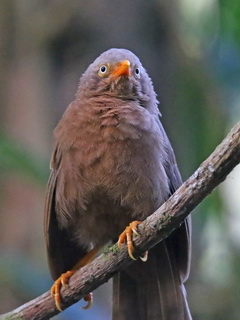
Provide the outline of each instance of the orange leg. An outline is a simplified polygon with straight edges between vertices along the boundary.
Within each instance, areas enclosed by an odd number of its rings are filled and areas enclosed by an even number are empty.
[[[125,243],[126,242],[128,250],[129,255],[133,260],[137,260],[136,259],[133,255],[134,248],[133,241],[133,233],[137,234],[138,236],[137,227],[141,222],[139,221],[134,221],[129,224],[124,231],[120,234],[118,242],[118,246],[120,249],[121,244]],[[141,256],[140,258],[142,261],[146,261],[147,260],[148,252],[145,252],[142,258]]]
[[[99,250],[99,248],[95,248],[90,251],[75,265],[73,269],[68,271],[64,273],[56,280],[51,288],[51,295],[54,300],[55,300],[55,304],[58,310],[62,312],[61,305],[61,298],[60,291],[62,286],[67,286],[68,284],[69,278],[80,268],[88,264],[95,256]],[[84,295],[84,300],[87,301],[87,305],[82,308],[87,309],[91,307],[93,299],[92,293],[90,293],[85,296]]]

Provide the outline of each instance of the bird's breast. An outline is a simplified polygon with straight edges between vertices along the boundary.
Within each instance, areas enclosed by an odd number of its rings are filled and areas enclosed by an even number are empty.
[[[164,149],[162,143],[161,134],[154,122],[154,117],[149,115],[143,108],[133,109],[124,106],[122,109],[99,113],[84,120],[74,128],[75,134],[69,129],[68,133],[75,137],[71,142],[71,146],[65,151],[62,160],[62,167],[66,169],[59,172],[59,189],[58,196],[59,208],[63,208],[66,213],[70,212],[69,216],[79,219],[78,229],[81,228],[81,235],[85,233],[80,224],[85,221],[83,225],[89,223],[88,234],[91,238],[91,233],[100,221],[106,225],[102,230],[112,230],[107,232],[104,239],[112,233],[118,235],[116,230],[127,224],[132,220],[142,220],[149,215],[166,200],[169,194],[168,180],[164,168]]]
[[[116,125],[106,125],[101,127],[95,137],[92,137],[91,146],[87,145],[81,149],[82,164],[81,169],[84,183],[103,188],[111,199],[118,202],[124,207],[131,207],[133,215],[139,218],[147,216],[159,206],[163,201],[167,199],[169,193],[168,182],[164,167],[164,151],[162,146],[160,133],[144,130],[137,126],[129,123],[120,122]]]

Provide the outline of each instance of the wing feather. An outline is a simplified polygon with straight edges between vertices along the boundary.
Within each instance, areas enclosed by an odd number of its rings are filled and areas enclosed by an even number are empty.
[[[47,187],[45,206],[44,219],[44,228],[46,244],[47,247],[48,261],[51,274],[54,280],[58,278],[61,274],[69,270],[71,270],[86,253],[87,252],[86,248],[82,247],[76,240],[74,242],[73,236],[70,228],[63,228],[59,226],[58,217],[59,216],[56,210],[55,200],[56,194],[56,189],[58,178],[59,171],[61,170],[61,153],[57,146],[56,146],[52,156],[51,167],[51,171]]]
[[[167,246],[174,247],[176,258],[177,263],[179,268],[180,275],[183,282],[185,282],[189,276],[191,257],[191,216],[188,217],[177,230],[174,231],[167,240]],[[169,196],[173,194],[182,184],[182,180],[176,161],[175,155],[169,140],[162,125],[159,120],[159,127],[163,137],[166,151],[167,155],[165,164],[165,168],[169,181],[170,190],[171,194]]]

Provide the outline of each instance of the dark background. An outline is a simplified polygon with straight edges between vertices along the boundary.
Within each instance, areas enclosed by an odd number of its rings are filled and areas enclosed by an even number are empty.
[[[45,189],[49,172],[49,163],[52,147],[52,131],[67,106],[74,98],[80,76],[91,62],[103,51],[112,47],[128,48],[137,54],[152,78],[159,98],[163,122],[175,150],[184,181],[213,150],[234,123],[240,120],[240,0],[184,0],[178,1],[170,0],[120,0],[78,0],[1,0],[0,6],[0,249],[0,313],[6,312],[39,295],[50,288],[52,281],[48,271],[43,233],[43,212]],[[192,272],[187,287],[190,306],[195,320],[238,320],[240,311],[240,196],[240,170],[239,166],[229,176],[225,182],[204,201],[194,213]],[[82,301],[54,319],[89,319],[109,320],[111,307],[110,286],[106,285],[97,290],[93,308],[89,311],[81,310]]]

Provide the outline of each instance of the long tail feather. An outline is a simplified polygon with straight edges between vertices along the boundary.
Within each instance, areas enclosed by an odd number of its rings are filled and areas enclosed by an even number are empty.
[[[184,286],[180,279],[179,272],[173,252],[168,247],[165,240],[150,250],[147,262],[138,261],[132,264],[128,269],[117,274],[113,280],[113,320],[130,320],[134,319],[141,320],[190,320],[191,317],[186,298],[186,294]]]

